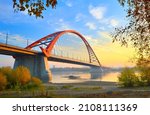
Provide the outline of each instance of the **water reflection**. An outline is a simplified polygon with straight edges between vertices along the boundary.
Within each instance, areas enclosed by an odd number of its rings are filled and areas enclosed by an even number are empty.
[[[88,74],[91,74],[91,79],[97,79],[103,76],[104,73],[102,72],[91,72]]]
[[[111,72],[106,74],[105,74],[99,79],[102,81],[116,82],[118,82],[118,74],[119,76],[120,72]]]
[[[113,82],[117,82],[118,80],[117,76],[119,75],[119,72],[52,72],[53,78],[52,82],[55,83],[73,83],[78,82],[93,81],[104,81]]]

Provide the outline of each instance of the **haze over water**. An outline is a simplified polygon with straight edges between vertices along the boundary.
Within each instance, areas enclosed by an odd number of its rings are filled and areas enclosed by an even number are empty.
[[[114,71],[116,72],[111,71],[113,72],[104,72],[106,73],[102,72],[103,73],[98,72],[94,72],[94,73],[77,71],[73,72],[63,72],[60,71],[56,72],[52,72],[53,77],[52,82],[55,83],[75,83],[79,82],[94,81],[102,81],[113,82],[117,82],[118,80],[118,76],[120,72]]]

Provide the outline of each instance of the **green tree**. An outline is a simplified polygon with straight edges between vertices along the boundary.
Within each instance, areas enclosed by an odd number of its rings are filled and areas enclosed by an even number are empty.
[[[121,72],[119,76],[118,75],[119,84],[124,87],[130,87],[137,86],[139,81],[138,78],[139,77],[136,77],[134,70],[130,68],[124,68]]]
[[[150,86],[150,67],[139,67],[138,70],[140,74],[141,82],[145,83],[143,82],[147,83],[144,85]]]
[[[34,16],[43,18],[43,15],[42,14],[44,10],[47,10],[45,9],[51,6],[53,8],[56,6],[57,2],[57,0],[13,0],[13,7],[15,11],[15,12],[20,11],[27,11],[29,15],[36,15]]]
[[[115,33],[113,33],[114,40],[112,41],[118,41],[123,45],[128,45],[130,41],[131,44],[132,42],[132,46],[136,49],[138,55],[137,58],[137,64],[140,65],[146,65],[150,66],[150,1],[148,0],[118,0],[120,4],[124,7],[127,6],[127,17],[129,20],[129,22],[127,26],[118,28],[115,29]]]

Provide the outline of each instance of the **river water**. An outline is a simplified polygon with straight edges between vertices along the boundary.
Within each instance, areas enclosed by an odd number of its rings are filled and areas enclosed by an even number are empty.
[[[87,72],[52,72],[52,77],[53,75],[52,82],[55,83],[74,83],[78,82],[93,81],[102,81],[113,82],[117,82],[118,80],[118,76],[120,72],[115,71],[115,72],[113,71],[111,72],[97,72],[93,73]]]

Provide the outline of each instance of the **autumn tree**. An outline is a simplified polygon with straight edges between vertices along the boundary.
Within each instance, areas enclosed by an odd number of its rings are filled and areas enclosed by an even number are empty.
[[[148,0],[118,0],[119,2],[122,6],[128,8],[126,9],[127,13],[127,18],[129,19],[129,23],[124,27],[120,27],[115,29],[115,33],[113,33],[114,40],[112,41],[118,41],[123,45],[128,45],[130,42],[132,45],[136,50],[138,55],[137,56],[137,60],[136,60],[138,65],[146,65],[150,66],[150,1]]]
[[[43,11],[47,9],[47,8],[51,6],[53,9],[56,5],[57,3],[57,0],[13,0],[13,7],[15,12],[22,11],[27,11],[29,15],[36,15],[34,16],[43,18],[43,14],[42,16]]]

